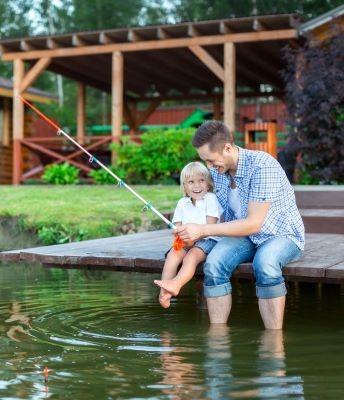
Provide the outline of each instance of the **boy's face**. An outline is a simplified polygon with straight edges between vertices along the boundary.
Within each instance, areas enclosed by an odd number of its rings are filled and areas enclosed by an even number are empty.
[[[233,155],[233,146],[227,142],[224,146],[222,151],[211,151],[209,148],[209,144],[205,144],[197,149],[198,153],[200,157],[206,164],[208,169],[214,168],[218,173],[223,174],[227,172],[231,167],[233,163],[232,157]]]
[[[184,183],[184,189],[187,196],[196,201],[202,199],[208,191],[209,187],[207,182],[203,175],[199,174],[198,174],[188,178]]]

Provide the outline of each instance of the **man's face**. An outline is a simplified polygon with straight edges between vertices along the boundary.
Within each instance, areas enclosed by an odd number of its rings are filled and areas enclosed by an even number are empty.
[[[223,174],[227,172],[230,168],[232,164],[232,154],[233,146],[226,142],[222,150],[212,151],[209,148],[209,144],[205,144],[197,149],[198,153],[200,157],[206,164],[208,169],[214,168],[219,173]]]

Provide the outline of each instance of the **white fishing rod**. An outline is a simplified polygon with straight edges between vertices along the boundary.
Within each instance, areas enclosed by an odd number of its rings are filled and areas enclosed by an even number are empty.
[[[58,135],[63,135],[82,151],[89,157],[89,163],[92,164],[93,162],[97,164],[106,171],[114,178],[116,179],[120,187],[124,187],[128,190],[142,202],[145,204],[144,209],[152,211],[167,224],[169,228],[175,229],[177,225],[175,225],[170,221],[153,206],[148,202],[140,195],[120,178],[101,162],[69,135],[65,132],[54,122],[43,113],[34,106],[28,101],[21,96],[18,96],[21,100],[44,120],[49,124],[55,128]]]

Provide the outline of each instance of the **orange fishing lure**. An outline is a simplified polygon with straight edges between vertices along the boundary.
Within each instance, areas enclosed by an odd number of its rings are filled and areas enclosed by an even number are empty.
[[[179,251],[184,248],[184,243],[182,239],[178,236],[177,235],[173,243],[173,248],[175,251]]]

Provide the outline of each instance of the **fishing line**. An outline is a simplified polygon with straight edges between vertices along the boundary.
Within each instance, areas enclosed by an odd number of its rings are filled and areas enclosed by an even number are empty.
[[[21,96],[19,97],[23,103],[24,103],[50,125],[56,129],[56,133],[60,136],[62,135],[70,141],[87,155],[89,164],[93,165],[93,166],[97,165],[111,175],[118,183],[118,187],[124,187],[128,190],[142,202],[144,203],[144,211],[149,210],[153,211],[156,215],[166,223],[169,228],[176,229],[177,227],[162,214],[151,204],[148,202],[125,182],[114,173],[105,165],[89,152],[74,139],[64,131],[53,121],[49,118],[32,104]]]

